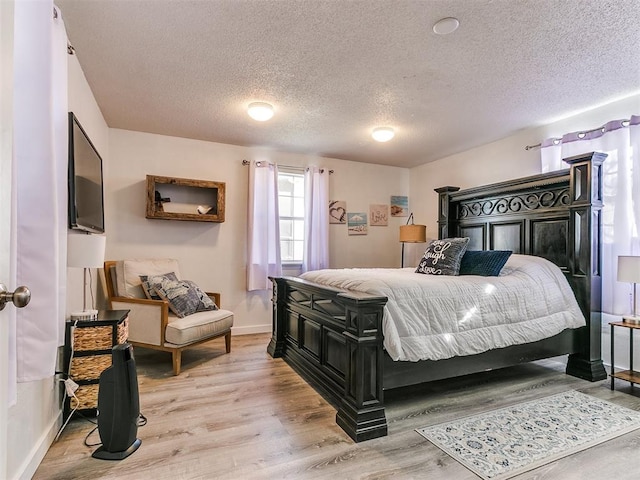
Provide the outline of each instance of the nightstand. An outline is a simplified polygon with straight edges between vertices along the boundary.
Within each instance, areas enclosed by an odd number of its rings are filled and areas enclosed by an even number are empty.
[[[640,384],[640,372],[633,370],[633,359],[634,355],[633,340],[633,334],[635,329],[640,329],[640,324],[629,323],[621,321],[617,322],[610,322],[611,330],[611,390],[614,390],[614,382],[615,378],[631,382],[631,384]],[[621,327],[629,329],[629,370],[615,372],[615,362],[614,333],[616,327]]]
[[[65,420],[73,410],[83,411],[90,415],[94,415],[97,408],[99,378],[102,371],[111,366],[112,358],[111,351],[113,346],[124,343],[128,336],[128,318],[129,310],[100,310],[96,320],[68,320],[65,325],[64,369],[70,378],[79,385],[73,397],[67,396],[64,403],[64,414]]]

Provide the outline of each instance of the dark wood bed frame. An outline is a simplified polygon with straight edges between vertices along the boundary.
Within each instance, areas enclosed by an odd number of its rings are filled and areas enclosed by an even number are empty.
[[[297,278],[287,277],[273,278],[273,334],[267,350],[274,357],[281,357],[318,391],[327,396],[337,407],[336,421],[355,442],[387,435],[383,390],[483,371],[565,354],[569,354],[566,373],[592,382],[607,378],[601,358],[601,250],[602,164],[606,154],[592,153],[566,159],[570,169],[460,191],[457,187],[438,188],[439,209],[438,218],[439,238],[466,236],[470,238],[469,250],[502,249],[546,258],[560,267],[567,277],[588,324],[578,329],[568,329],[553,337],[532,343],[492,350],[479,354],[436,361],[393,362],[383,349],[382,318],[386,297],[326,287]]]

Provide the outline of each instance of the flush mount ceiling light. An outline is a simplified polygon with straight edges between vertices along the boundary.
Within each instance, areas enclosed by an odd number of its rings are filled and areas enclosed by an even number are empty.
[[[375,141],[382,142],[386,142],[390,140],[394,137],[395,133],[393,128],[389,127],[377,127],[372,132],[372,137]]]
[[[455,31],[459,27],[459,23],[458,19],[451,17],[447,17],[440,20],[434,24],[433,29],[434,33],[441,35],[449,34]]]
[[[254,102],[248,105],[248,113],[250,117],[257,121],[266,121],[272,118],[274,114],[274,109],[272,105],[268,103],[264,102]]]

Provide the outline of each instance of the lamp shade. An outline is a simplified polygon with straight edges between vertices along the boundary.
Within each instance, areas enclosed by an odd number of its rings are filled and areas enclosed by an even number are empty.
[[[399,241],[409,243],[422,243],[426,242],[426,226],[424,225],[412,224],[400,226],[400,232]]]
[[[106,237],[102,235],[88,234],[69,234],[67,238],[67,266],[71,267],[86,268],[98,268],[103,266],[105,253]]]
[[[619,282],[640,283],[640,256],[618,256],[618,272],[617,279]]]

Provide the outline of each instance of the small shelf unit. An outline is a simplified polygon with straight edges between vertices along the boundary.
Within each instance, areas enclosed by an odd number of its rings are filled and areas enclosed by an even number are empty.
[[[146,218],[153,219],[211,222],[222,223],[225,219],[225,183],[221,182],[152,175],[147,175],[147,195]]]
[[[629,322],[620,321],[616,322],[610,322],[611,334],[611,390],[614,390],[614,379],[619,379],[630,382],[632,384],[640,384],[640,371],[634,370],[633,363],[634,358],[633,337],[634,330],[640,329],[640,324],[631,323]],[[627,370],[615,371],[615,344],[614,339],[615,327],[621,327],[629,329],[629,369]]]
[[[65,396],[63,410],[65,419],[76,410],[89,415],[95,415],[98,407],[98,397],[100,376],[102,372],[112,364],[112,350],[113,346],[126,343],[128,335],[128,318],[129,310],[99,310],[97,319],[93,320],[66,321],[65,327],[64,365],[69,378],[76,382],[79,386],[72,397]]]

